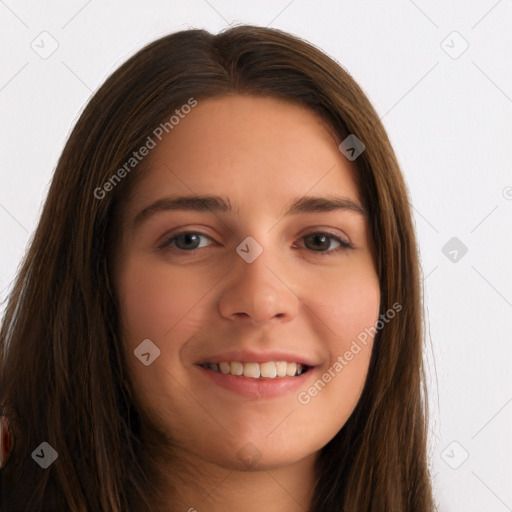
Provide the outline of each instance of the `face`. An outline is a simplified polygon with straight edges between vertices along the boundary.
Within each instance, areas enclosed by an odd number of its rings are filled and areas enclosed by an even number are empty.
[[[185,453],[227,468],[280,467],[313,456],[336,435],[354,410],[366,378],[373,341],[370,335],[363,344],[356,337],[378,321],[380,293],[368,223],[355,180],[355,167],[339,152],[335,138],[313,111],[281,100],[234,95],[201,101],[151,150],[148,170],[134,190],[123,216],[123,235],[116,262],[115,285],[121,308],[124,345],[129,362],[129,370],[140,401]],[[176,198],[194,195],[194,200]]]

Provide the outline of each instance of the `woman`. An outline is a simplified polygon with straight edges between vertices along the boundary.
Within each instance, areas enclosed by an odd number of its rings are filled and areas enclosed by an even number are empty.
[[[380,119],[357,84],[338,64],[304,41],[277,30],[240,25],[214,36],[203,30],[182,31],[150,43],[119,68],[94,95],[78,121],[60,158],[39,224],[9,300],[1,332],[0,355],[1,379],[0,406],[14,434],[14,446],[1,468],[2,510],[124,511],[129,510],[271,510],[424,512],[434,510],[426,455],[427,417],[422,362],[422,328],[418,257],[405,184]]]

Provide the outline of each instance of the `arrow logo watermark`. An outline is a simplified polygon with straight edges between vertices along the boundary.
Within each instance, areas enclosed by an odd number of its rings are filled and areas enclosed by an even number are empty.
[[[39,56],[41,58],[45,60],[49,58],[58,48],[59,44],[55,38],[47,31],[42,31],[31,43],[31,47]]]
[[[465,38],[457,31],[452,31],[441,43],[441,47],[450,58],[457,59],[469,48],[469,44]]]
[[[467,247],[460,239],[456,237],[452,237],[442,248],[442,253],[453,263],[457,263],[465,256],[468,251]]]
[[[340,152],[350,161],[353,161],[365,151],[365,146],[359,138],[353,134],[351,134],[343,140],[339,147]]]
[[[251,263],[255,261],[262,253],[263,249],[254,238],[250,236],[246,238],[237,246],[236,250],[237,254],[241,256],[247,263]]]
[[[134,355],[146,366],[150,365],[159,357],[161,353],[159,348],[149,339],[144,339],[137,347],[134,351]]]
[[[38,463],[41,468],[46,469],[58,458],[58,454],[56,450],[52,446],[46,442],[43,442],[33,451],[31,455],[33,459]]]

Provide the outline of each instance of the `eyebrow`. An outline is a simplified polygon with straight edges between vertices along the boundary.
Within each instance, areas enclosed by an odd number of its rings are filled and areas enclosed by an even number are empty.
[[[213,195],[197,195],[176,196],[167,197],[159,199],[145,208],[136,215],[133,222],[134,227],[139,225],[154,215],[165,211],[180,210],[217,213],[238,213],[239,209],[234,210],[229,199]],[[360,205],[348,198],[340,196],[331,195],[326,197],[312,196],[304,196],[293,201],[287,207],[282,215],[287,216],[308,213],[315,213],[328,212],[338,210],[355,212],[367,217],[367,211]]]

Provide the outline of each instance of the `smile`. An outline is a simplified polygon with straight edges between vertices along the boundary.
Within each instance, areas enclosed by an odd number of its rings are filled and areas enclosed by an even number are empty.
[[[308,371],[309,367],[300,363],[283,361],[268,361],[260,363],[255,362],[223,361],[219,363],[206,363],[199,365],[204,368],[213,372],[220,373],[224,375],[230,375],[258,379],[262,378],[269,379],[298,376]]]

